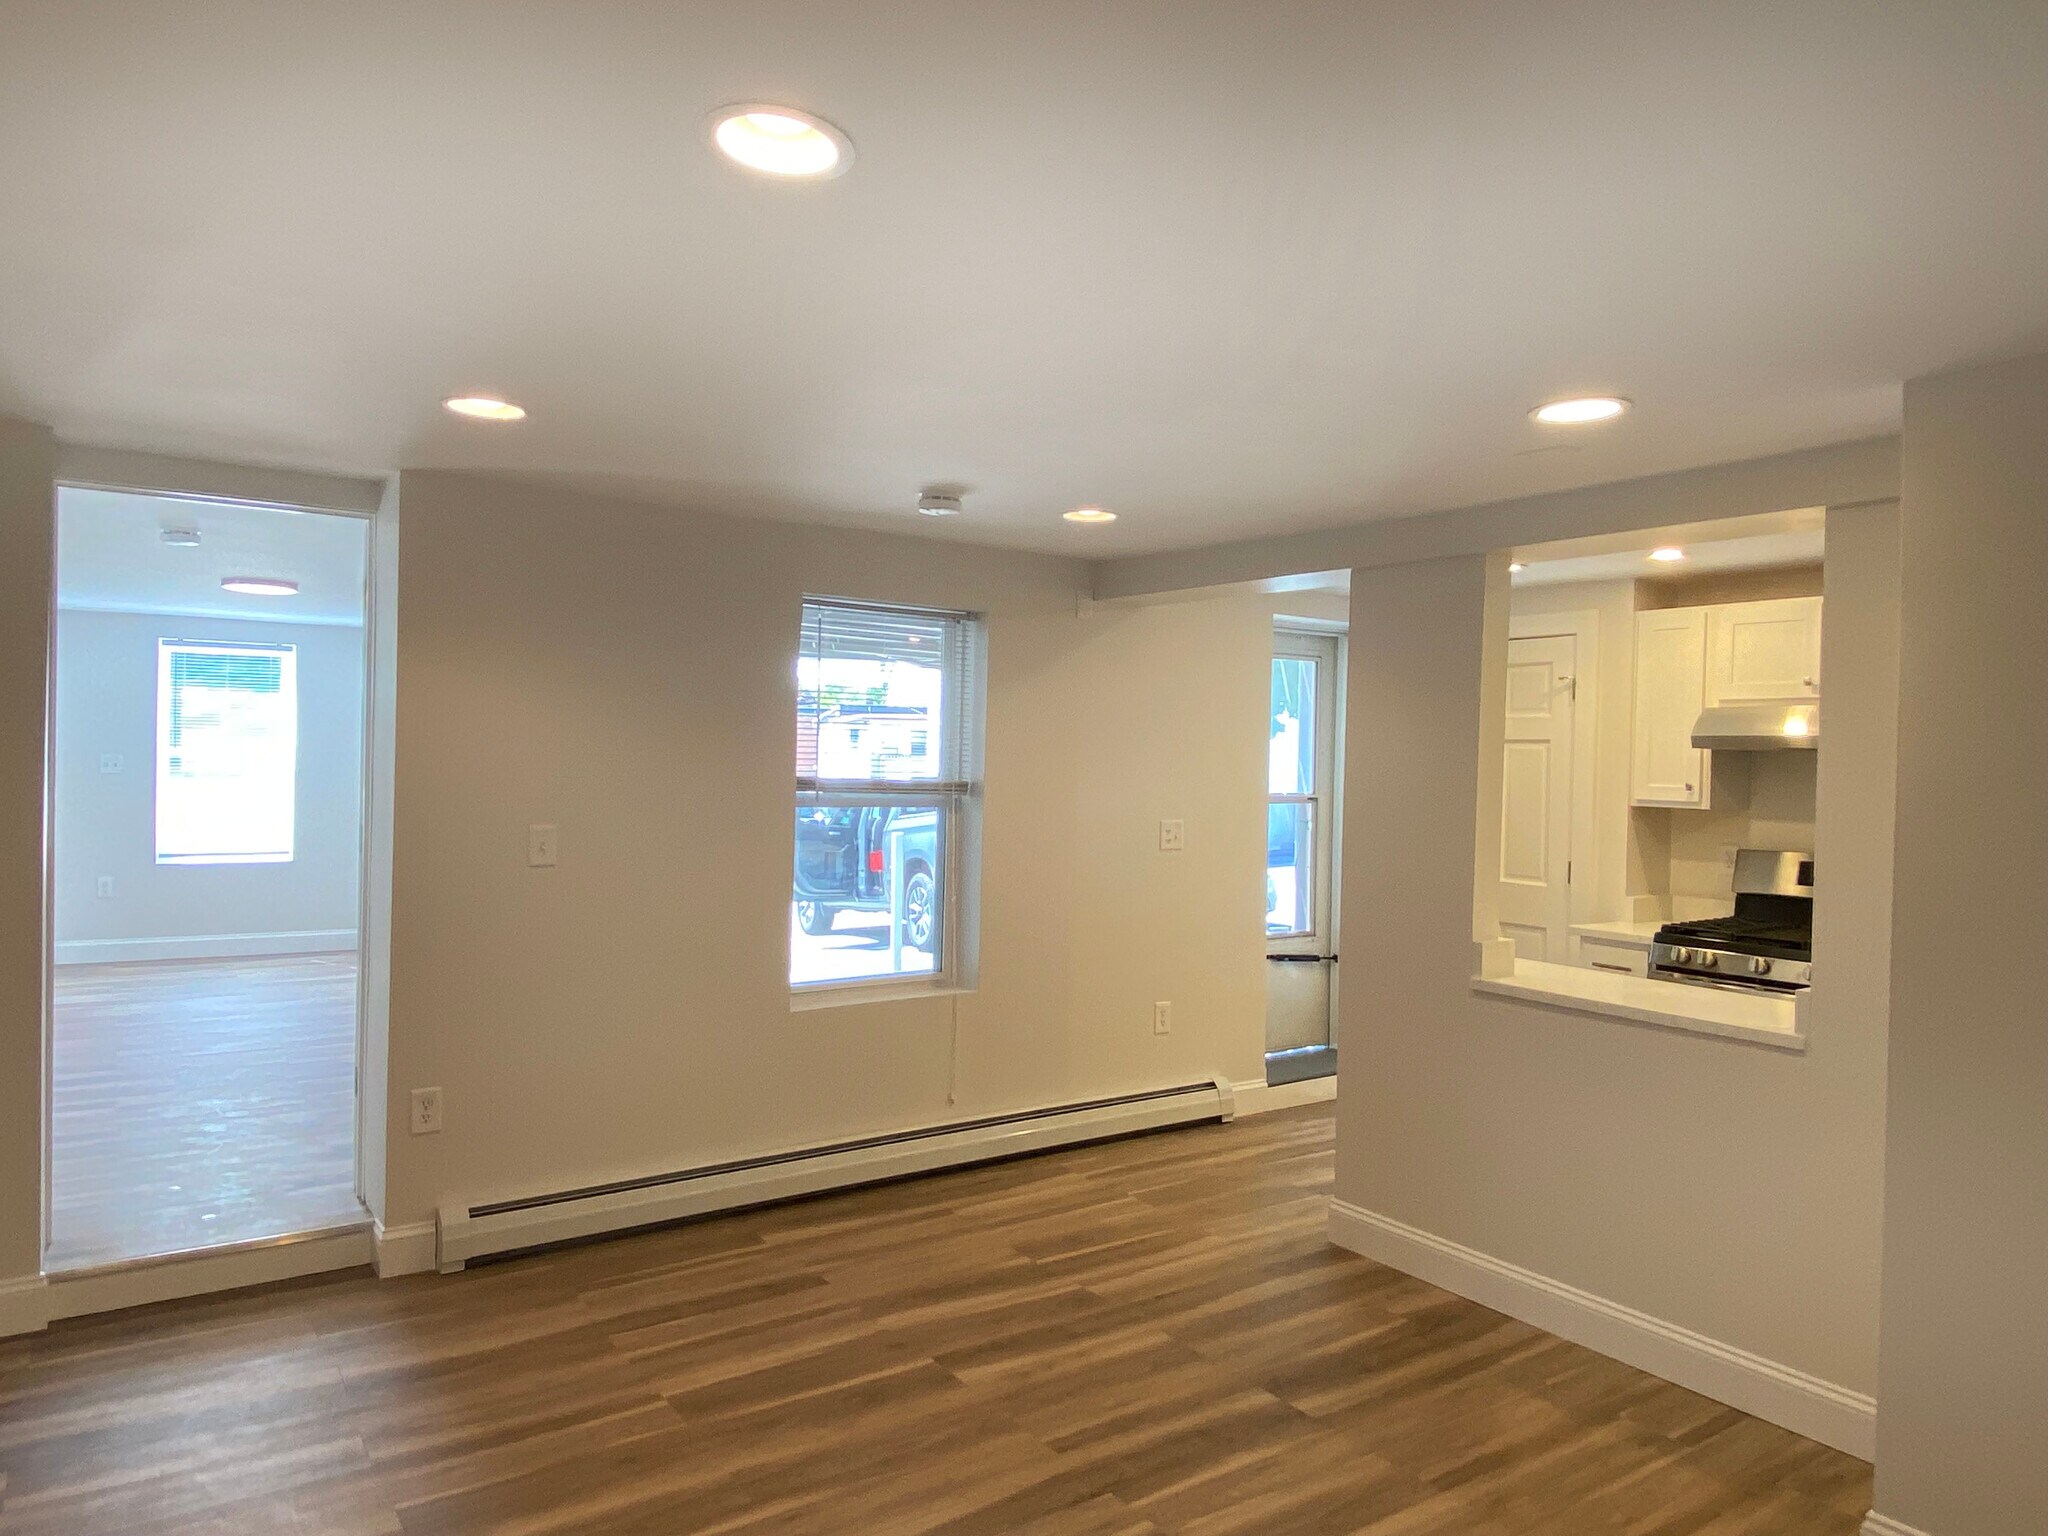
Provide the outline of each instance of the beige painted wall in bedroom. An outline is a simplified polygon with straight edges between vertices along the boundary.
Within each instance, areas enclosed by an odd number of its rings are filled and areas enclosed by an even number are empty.
[[[1131,607],[1087,603],[1081,563],[917,538],[702,517],[443,474],[405,474],[399,485],[404,550],[399,583],[387,1224],[423,1220],[440,1201],[525,1195],[934,1121],[1223,1076],[1262,1078],[1264,782],[1271,605],[1247,595]],[[804,593],[967,608],[986,615],[988,655],[978,974],[970,992],[792,1012],[786,974],[794,743],[793,655]],[[447,1131],[428,1139],[405,1135],[404,1096],[423,1084],[445,1089]],[[525,868],[525,826],[559,824],[560,867]],[[1186,852],[1158,851],[1159,819],[1186,821]],[[1174,1003],[1172,1033],[1153,1034],[1151,1003]]]

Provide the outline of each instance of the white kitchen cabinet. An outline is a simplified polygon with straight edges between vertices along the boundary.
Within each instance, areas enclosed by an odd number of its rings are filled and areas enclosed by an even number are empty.
[[[1707,707],[1757,701],[1815,700],[1819,697],[1822,598],[1806,597],[1722,605],[1705,610],[1707,619],[1704,703]]]
[[[1597,970],[1643,977],[1648,975],[1649,952],[1646,946],[1585,936],[1578,939],[1578,959],[1582,966]]]
[[[1647,611],[1637,614],[1631,791],[1631,802],[1637,805],[1694,808],[1709,806],[1710,755],[1691,745],[1691,734],[1704,703],[1709,609],[1696,607]]]

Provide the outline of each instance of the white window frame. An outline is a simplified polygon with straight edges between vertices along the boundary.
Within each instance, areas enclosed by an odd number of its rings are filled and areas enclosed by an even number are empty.
[[[983,623],[977,614],[955,610],[808,594],[802,604],[940,620],[960,626],[953,656],[945,660],[951,685],[942,701],[946,717],[939,724],[940,771],[938,778],[886,780],[828,778],[798,773],[792,812],[808,807],[933,807],[937,812],[941,870],[935,964],[933,970],[789,983],[793,1001],[798,1007],[828,1002],[852,1002],[956,990],[963,985],[962,947],[967,901],[962,885],[969,862],[963,851],[980,801],[980,748],[983,719],[982,671]],[[900,942],[900,932],[892,931],[892,944]],[[801,625],[798,656],[804,654]]]
[[[1269,838],[1271,808],[1283,805],[1307,805],[1310,826],[1312,870],[1308,898],[1309,924],[1286,933],[1266,933],[1268,953],[1327,954],[1334,930],[1333,913],[1335,854],[1335,820],[1333,812],[1338,800],[1337,716],[1341,639],[1338,634],[1276,626],[1273,635],[1272,660],[1309,660],[1316,664],[1314,740],[1312,748],[1315,779],[1311,791],[1300,793],[1272,793],[1269,786],[1267,801]],[[1270,708],[1270,669],[1267,690]]]
[[[297,797],[299,784],[297,647],[291,644],[199,640],[162,637],[157,640],[157,685],[152,818],[153,859],[158,866],[182,867],[292,863],[295,859],[297,839]],[[174,658],[182,654],[202,654],[277,657],[280,665],[280,695],[289,704],[290,818],[284,850],[237,852],[226,851],[166,853],[163,847],[163,804],[173,748],[170,739]]]

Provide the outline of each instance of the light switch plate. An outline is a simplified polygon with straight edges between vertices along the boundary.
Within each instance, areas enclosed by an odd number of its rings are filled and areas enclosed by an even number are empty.
[[[1159,824],[1159,847],[1161,851],[1175,852],[1185,850],[1185,822],[1178,819],[1162,820]]]
[[[528,862],[530,867],[554,867],[558,861],[558,827],[553,824],[534,824],[529,826]]]
[[[99,757],[99,772],[103,774],[121,774],[124,769],[124,761],[121,754],[113,753],[102,753]]]

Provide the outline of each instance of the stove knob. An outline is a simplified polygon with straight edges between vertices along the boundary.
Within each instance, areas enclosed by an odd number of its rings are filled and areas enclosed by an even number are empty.
[[[1694,958],[1694,952],[1689,948],[1682,946],[1676,946],[1671,952],[1671,959],[1674,964],[1681,965],[1691,964]]]
[[[1771,963],[1767,958],[1759,957],[1752,957],[1747,962],[1746,967],[1750,974],[1758,976],[1768,976],[1771,971]]]
[[[1716,951],[1709,950],[1700,952],[1696,958],[1698,964],[1704,969],[1713,969],[1718,967],[1720,956]]]

